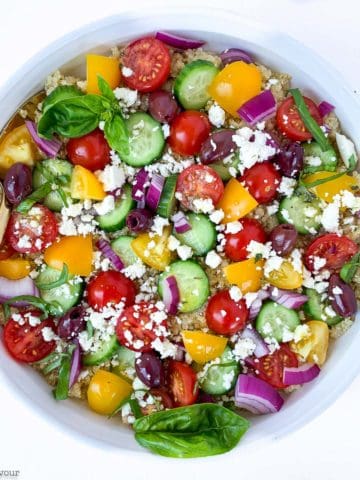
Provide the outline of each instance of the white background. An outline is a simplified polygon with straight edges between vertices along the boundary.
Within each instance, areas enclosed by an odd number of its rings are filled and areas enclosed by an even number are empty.
[[[0,384],[0,470],[12,469],[21,471],[20,478],[25,480],[58,479],[133,479],[162,478],[181,479],[230,477],[275,480],[331,480],[335,479],[358,480],[360,476],[359,445],[360,417],[360,378],[358,378],[342,397],[320,417],[298,432],[256,451],[237,450],[236,454],[195,461],[173,461],[153,456],[138,457],[119,451],[116,455],[93,448],[73,438],[34,414],[29,406],[19,402],[15,396]],[[360,91],[359,9],[357,0],[227,0],[215,1],[196,0],[196,5],[217,5],[242,12],[245,16],[265,23],[270,22],[312,48],[337,67],[354,90]],[[56,2],[49,0],[2,0],[0,19],[0,85],[28,58],[51,41],[85,23],[135,6],[135,2],[122,2],[118,0],[60,0]],[[171,0],[172,5],[183,5],[194,3],[187,0]],[[142,2],[136,0],[139,10]]]

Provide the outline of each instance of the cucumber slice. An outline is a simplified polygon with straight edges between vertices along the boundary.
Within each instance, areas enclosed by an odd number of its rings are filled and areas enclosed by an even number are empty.
[[[177,233],[174,228],[173,234],[180,242],[192,248],[195,255],[201,256],[213,249],[216,243],[216,230],[215,226],[205,214],[188,213],[187,216],[189,222],[192,228],[186,232],[181,234]]]
[[[158,288],[159,294],[163,299],[163,283],[166,278],[170,276],[175,276],[180,294],[180,302],[179,311],[185,313],[194,311],[200,308],[207,300],[209,296],[209,281],[206,274],[199,264],[191,260],[183,261],[179,260],[171,264],[168,269],[159,276]]]
[[[302,145],[304,149],[304,173],[312,173],[318,171],[330,171],[332,172],[336,170],[338,162],[337,156],[335,150],[331,148],[323,152],[319,144],[314,141],[310,143],[305,143]],[[313,165],[315,158],[321,161],[314,162],[319,164]]]
[[[135,202],[132,198],[131,193],[131,188],[128,184],[123,187],[123,192],[121,197],[116,201],[115,206],[113,211],[108,213],[104,215],[97,216],[96,219],[101,229],[107,232],[113,232],[119,230],[125,226],[126,218],[128,214],[135,206]]]
[[[108,340],[104,340],[100,345],[99,349],[95,352],[85,354],[82,359],[85,366],[91,366],[98,365],[112,358],[119,348],[119,344],[117,340],[117,335],[112,335]]]
[[[49,181],[49,179],[59,177],[57,176],[63,175],[69,177],[69,181],[67,185],[61,186],[64,192],[70,203],[71,203],[70,188],[70,179],[72,174],[73,166],[67,161],[59,159],[46,159],[36,165],[33,172],[33,186],[35,190],[45,183]],[[43,202],[45,206],[54,211],[59,212],[65,206],[62,199],[57,191],[52,191],[44,198]]]
[[[298,314],[295,310],[289,309],[272,301],[269,301],[262,306],[256,321],[256,330],[260,333],[263,338],[274,338],[276,341],[281,342],[286,341],[286,332],[293,332],[300,323],[300,319]]]
[[[139,257],[136,255],[131,246],[131,242],[135,239],[131,236],[121,236],[111,242],[111,246],[113,250],[117,253],[125,265],[126,266],[132,265],[138,261]]]
[[[64,313],[79,302],[82,296],[84,288],[83,282],[78,283],[72,282],[74,275],[69,275],[69,278],[67,282],[60,286],[49,290],[40,290],[40,295],[43,300],[56,306]],[[36,280],[37,284],[46,284],[54,282],[59,278],[61,271],[52,268],[47,266],[38,276]]]
[[[280,203],[278,214],[279,223],[289,223],[293,225],[299,233],[303,234],[316,233],[321,227],[320,219],[322,210],[318,199],[312,197],[308,199],[306,195],[295,192],[291,197],[283,199]]]
[[[175,195],[176,186],[178,175],[171,175],[166,178],[163,190],[161,194],[160,201],[157,209],[157,213],[161,216],[167,218],[171,216],[175,209],[176,202]]]
[[[230,174],[230,168],[235,168],[237,172],[238,170],[238,166],[240,162],[239,156],[238,154],[234,154],[232,160],[228,163],[224,163],[224,161],[222,160],[213,163],[209,166],[213,169],[218,173],[223,181],[229,181],[229,180],[234,177]]]
[[[181,70],[174,83],[174,93],[180,104],[186,109],[192,109],[199,110],[205,106],[210,97],[208,92],[208,88],[219,71],[211,62],[204,60],[196,60],[186,65],[182,70]]]
[[[118,365],[114,366],[112,370],[115,374],[129,378],[127,371],[131,369],[135,371],[135,352],[121,345],[116,352],[116,360],[118,361]]]
[[[207,367],[206,373],[202,378],[201,375],[200,385],[201,389],[205,392],[212,395],[221,395],[226,393],[234,388],[238,376],[240,372],[240,365],[235,359],[231,350],[227,345],[220,359],[220,363],[218,364],[214,363]]]
[[[305,293],[308,297],[308,301],[304,304],[303,309],[305,314],[309,319],[325,321],[330,327],[335,325],[341,322],[343,318],[337,315],[331,316],[326,313],[326,308],[330,304],[327,302],[322,302],[320,294],[314,289],[306,288]]]
[[[130,137],[129,144],[129,154],[122,154],[121,159],[129,165],[136,167],[148,165],[161,156],[165,144],[165,140],[161,124],[155,120],[148,114],[142,112],[138,112],[131,115],[126,122]]]

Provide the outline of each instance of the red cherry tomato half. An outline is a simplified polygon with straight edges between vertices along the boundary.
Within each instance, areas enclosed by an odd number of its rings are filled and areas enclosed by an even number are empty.
[[[336,234],[326,234],[315,239],[308,247],[305,253],[305,262],[306,266],[310,271],[314,271],[314,257],[319,257],[326,260],[326,264],[321,268],[326,268],[332,270],[339,270],[352,256],[356,254],[359,248],[356,243],[346,236],[340,236]]]
[[[129,279],[119,272],[112,270],[101,272],[92,279],[88,285],[87,290],[87,296],[90,306],[95,309],[99,310],[111,303],[116,304],[124,302],[125,306],[131,305],[135,302],[136,288],[134,282]]]
[[[194,200],[203,200],[210,199],[214,206],[218,203],[224,191],[224,186],[221,177],[210,167],[203,165],[193,165],[182,171],[177,180],[176,192],[180,194],[180,202],[184,208],[196,211],[197,209]]]
[[[165,408],[169,409],[174,407],[174,404],[172,399],[168,392],[167,392],[165,388],[161,387],[157,388],[153,388],[150,390],[150,394],[154,395],[156,397],[160,398],[161,402]]]
[[[51,353],[56,348],[56,342],[52,340],[48,342],[43,338],[42,330],[44,327],[48,327],[55,331],[55,325],[51,319],[44,320],[35,326],[30,325],[28,315],[39,317],[41,316],[41,312],[34,310],[27,310],[19,313],[24,321],[22,325],[18,322],[11,319],[5,324],[4,331],[4,344],[9,352],[16,360],[28,363],[39,361]]]
[[[273,353],[269,355],[259,358],[257,363],[255,365],[257,376],[268,383],[275,388],[281,389],[287,386],[283,382],[284,367],[297,368],[298,366],[298,360],[296,354],[290,350],[290,349],[286,344],[282,344],[280,348]]]
[[[160,320],[155,318],[157,312],[158,316],[162,313],[153,304],[146,302],[140,302],[139,304],[133,305],[125,309],[119,317],[116,328],[116,334],[120,343],[131,350],[139,352],[148,352],[153,349],[152,342],[158,338],[162,341],[165,337],[167,326],[166,317]]]
[[[195,403],[199,393],[199,389],[197,385],[197,376],[191,366],[183,362],[171,360],[169,363],[168,372],[168,386],[174,401],[175,406],[187,406]]]
[[[241,261],[247,259],[249,254],[247,247],[251,241],[255,241],[259,243],[266,243],[266,234],[260,222],[254,219],[248,218],[240,219],[243,229],[236,233],[225,233],[225,241],[226,241],[224,249],[225,253],[229,259],[235,262]]]
[[[171,58],[167,47],[160,41],[152,37],[147,37],[135,41],[126,47],[122,61],[123,65],[131,70],[131,75],[127,76],[123,75],[123,81],[128,87],[141,92],[151,92],[161,87],[167,79],[170,73]]]
[[[224,290],[217,293],[211,297],[206,308],[205,316],[208,327],[216,333],[222,335],[231,335],[243,329],[247,322],[249,313],[244,299],[242,299],[236,302],[230,297],[229,290]]]
[[[71,162],[75,165],[80,165],[92,171],[101,170],[110,162],[110,149],[103,132],[99,129],[97,129],[92,132],[81,137],[70,139],[66,146],[67,154]]]
[[[5,235],[6,240],[11,247],[16,251],[20,253],[37,253],[45,250],[45,248],[54,242],[58,233],[58,225],[55,215],[45,206],[36,203],[27,213],[21,213],[13,211],[10,217]]]
[[[260,204],[267,203],[274,199],[277,194],[277,190],[281,181],[281,176],[272,163],[268,162],[264,162],[256,164],[245,172],[239,181],[243,181],[251,194]]]
[[[289,138],[296,141],[304,141],[312,139],[312,134],[307,130],[299,113],[292,96],[290,96],[282,102],[277,111],[276,118],[277,125],[280,131]],[[308,108],[311,115],[320,126],[323,123],[316,104],[310,99],[304,96],[304,100]]]
[[[202,145],[209,135],[211,128],[208,118],[204,113],[189,110],[181,113],[175,118],[171,125],[170,131],[169,144],[172,150],[177,154],[191,156],[199,153]]]
[[[14,250],[8,243],[4,242],[0,245],[0,260],[5,260],[11,257],[15,252]]]

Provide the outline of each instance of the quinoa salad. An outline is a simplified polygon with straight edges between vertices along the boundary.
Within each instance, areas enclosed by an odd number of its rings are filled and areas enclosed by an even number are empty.
[[[360,292],[360,177],[357,172],[358,158],[353,141],[342,131],[335,107],[324,99],[309,98],[289,75],[259,63],[251,53],[234,47],[217,54],[207,50],[205,43],[162,31],[116,47],[104,55],[86,54],[86,78],[76,78],[56,71],[45,80],[43,90],[22,105],[0,134],[0,320],[1,340],[14,361],[28,363],[44,377],[56,402],[74,399],[105,418],[114,417],[133,428],[137,442],[157,454],[174,457],[208,456],[227,452],[236,446],[256,415],[277,414],[293,390],[316,379],[327,359],[329,344],[347,331],[355,320]]]

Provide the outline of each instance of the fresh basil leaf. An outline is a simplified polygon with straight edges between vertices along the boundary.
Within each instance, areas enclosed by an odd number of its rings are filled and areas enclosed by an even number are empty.
[[[348,170],[351,172],[355,170],[357,166],[357,159],[354,153],[349,157],[348,162]]]
[[[86,323],[86,330],[88,334],[88,337],[89,339],[93,337],[94,335],[94,328],[90,320],[89,319]]]
[[[35,190],[27,197],[16,207],[16,211],[20,213],[27,213],[33,206],[33,205],[41,200],[52,191],[52,185],[50,182],[46,182],[37,189]]]
[[[306,176],[304,180],[302,177],[299,181],[299,184],[307,188],[313,188],[319,185],[321,185],[333,180],[335,180],[343,176],[348,173],[348,171],[344,171],[330,176],[325,178],[314,181],[315,182],[306,183]]]
[[[136,419],[140,418],[144,416],[141,410],[141,408],[138,401],[134,398],[135,399],[130,399],[128,403],[129,403],[131,410],[135,418]]]
[[[110,86],[102,76],[98,74],[97,76],[98,80],[98,86],[100,91],[102,95],[112,102],[116,102],[116,98],[114,93]]]
[[[42,105],[42,113],[45,113],[49,108],[53,106],[60,101],[67,100],[75,97],[82,96],[85,94],[75,86],[58,86],[43,100]]]
[[[162,411],[137,419],[134,424],[135,436],[138,443],[154,452],[167,457],[185,458],[202,457],[224,453],[234,448],[250,426],[248,421],[235,413],[219,405],[213,404],[196,404],[191,406]]]
[[[115,113],[111,119],[105,122],[104,134],[111,148],[121,155],[129,155],[129,135],[127,127],[121,113]]]
[[[39,297],[28,295],[18,295],[20,296],[15,296],[13,297],[9,300],[3,303],[4,308],[6,306],[12,305],[16,306],[17,301],[18,302],[25,302],[30,305],[40,310],[45,314],[48,315],[49,313],[49,309],[50,305]]]
[[[61,286],[68,281],[69,277],[69,271],[67,266],[64,262],[62,270],[59,276],[55,281],[45,284],[40,284],[35,282],[37,287],[41,290],[49,290],[60,287]]]
[[[347,283],[350,283],[355,275],[357,271],[360,266],[360,252],[359,252],[353,256],[350,261],[344,264],[340,271],[340,276],[343,281]]]
[[[57,385],[53,393],[56,400],[63,400],[68,398],[69,386],[70,375],[72,354],[76,347],[77,346],[73,344],[68,347],[67,353],[62,359],[60,366]]]

